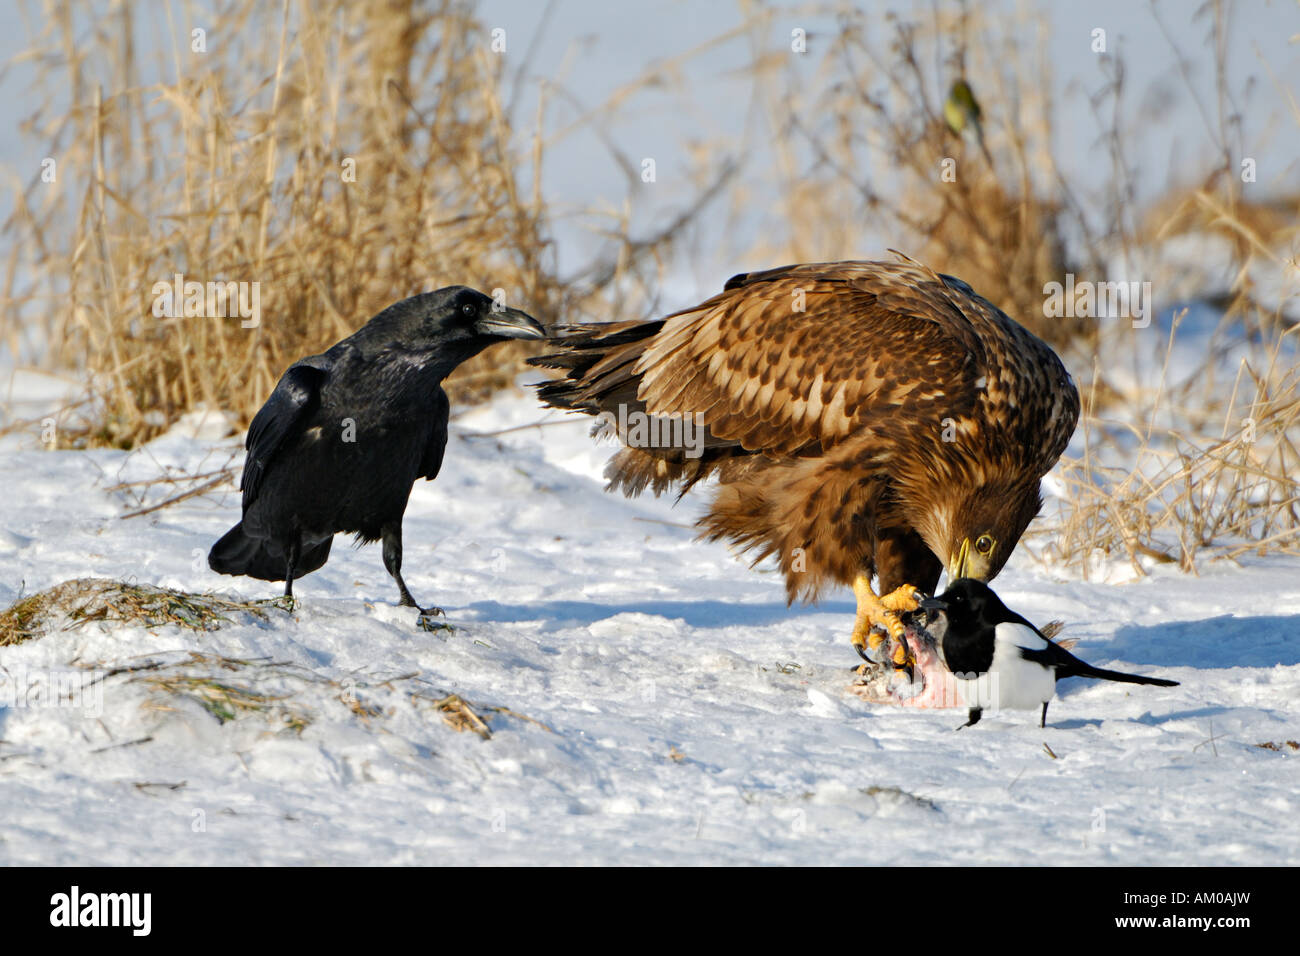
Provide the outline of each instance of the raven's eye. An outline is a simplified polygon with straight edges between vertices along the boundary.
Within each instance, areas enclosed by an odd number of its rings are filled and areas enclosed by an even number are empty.
[[[468,317],[473,316],[476,312],[475,306],[467,303],[461,307],[462,314]]]
[[[995,543],[993,537],[987,534],[979,536],[976,542],[976,549],[980,554],[985,555],[989,554],[993,549]]]

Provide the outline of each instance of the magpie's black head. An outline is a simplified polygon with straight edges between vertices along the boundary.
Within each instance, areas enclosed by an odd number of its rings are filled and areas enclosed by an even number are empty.
[[[522,311],[509,307],[478,291],[464,286],[453,286],[414,296],[396,303],[377,315],[353,337],[359,345],[380,347],[395,345],[410,351],[443,350],[457,354],[461,361],[491,344],[506,339],[543,339],[546,331],[536,320]]]
[[[961,578],[952,583],[945,592],[933,598],[922,601],[922,609],[932,614],[939,614],[946,622],[945,630],[968,634],[1009,621],[1021,621],[1020,616],[1009,610],[986,583],[972,578]]]

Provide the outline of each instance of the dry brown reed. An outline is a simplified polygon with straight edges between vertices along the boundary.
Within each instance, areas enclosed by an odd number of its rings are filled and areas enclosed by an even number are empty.
[[[1044,318],[1043,285],[1066,272],[1065,229],[1073,201],[1051,151],[1055,117],[1049,64],[1042,55],[1044,22],[994,20],[963,6],[939,8],[915,18],[880,17],[846,4],[832,7],[838,29],[824,40],[815,83],[799,75],[804,65],[787,56],[756,59],[755,74],[777,158],[771,188],[788,230],[776,232],[755,253],[759,263],[864,258],[866,251],[888,246],[965,281],[1055,346],[1076,345],[1085,353],[1094,330],[1089,322]],[[983,104],[988,155],[953,133],[943,119],[943,105],[952,81],[968,76]]]
[[[0,304],[0,333],[18,356],[34,341],[46,343],[49,364],[83,371],[92,394],[88,443],[128,447],[157,434],[189,409],[232,409],[246,422],[290,363],[354,331],[368,317],[400,298],[453,283],[497,291],[547,324],[616,301],[625,315],[639,306],[635,288],[642,261],[654,265],[675,236],[623,237],[612,265],[569,283],[556,276],[552,212],[540,190],[544,132],[513,127],[504,67],[470,1],[300,0],[278,4],[234,0],[214,22],[167,20],[165,36],[189,38],[207,26],[202,52],[177,40],[161,65],[139,56],[137,37],[161,8],[146,4],[49,3],[29,55],[36,63],[38,103],[24,129],[57,159],[55,184],[35,178],[20,195],[7,231],[11,252]],[[188,281],[258,283],[262,324],[246,329],[240,317],[156,317],[154,286],[179,274]],[[464,365],[448,384],[454,401],[473,400],[511,382],[527,346],[509,342]]]

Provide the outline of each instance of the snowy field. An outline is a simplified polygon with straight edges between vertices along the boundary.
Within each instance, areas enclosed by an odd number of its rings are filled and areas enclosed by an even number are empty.
[[[297,582],[298,609],[233,614],[229,625],[209,632],[90,623],[0,650],[0,862],[15,864],[851,863],[856,864],[1300,864],[1300,754],[1286,745],[1300,735],[1300,562],[1271,558],[1209,567],[1199,578],[1166,571],[1126,585],[1086,584],[1018,555],[995,584],[1007,603],[1038,623],[1060,617],[1090,663],[1181,680],[1173,689],[1066,681],[1042,731],[1034,714],[1006,712],[956,734],[965,713],[868,704],[850,692],[852,596],[844,590],[817,607],[786,607],[781,577],[692,538],[699,501],[626,500],[603,494],[599,471],[611,450],[588,440],[588,423],[541,410],[529,395],[514,394],[455,417],[442,477],[416,485],[405,520],[405,576],[417,600],[443,605],[454,631],[421,632],[383,568],[378,546],[355,549],[341,536],[326,568]],[[250,599],[276,596],[279,585],[210,573],[203,556],[240,513],[233,485],[124,521],[139,502],[118,484],[218,468],[239,451],[242,438],[181,426],[139,451],[48,452],[10,441],[0,459],[0,605],[75,577],[111,578]],[[257,706],[222,714],[196,691],[212,678],[266,697]],[[491,738],[453,728],[434,702],[456,693],[489,722]],[[42,686],[64,680],[72,667],[99,678],[79,699],[43,704]],[[140,486],[154,503],[176,489]]]

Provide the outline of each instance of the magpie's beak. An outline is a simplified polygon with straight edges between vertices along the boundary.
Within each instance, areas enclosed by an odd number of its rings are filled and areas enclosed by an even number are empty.
[[[499,309],[495,308],[476,323],[476,329],[479,334],[504,338],[523,339],[546,339],[546,331],[534,318],[519,310],[505,307]]]
[[[903,620],[905,624],[920,626],[923,631],[934,623],[947,609],[947,603],[932,597],[928,597],[920,600],[916,610],[903,614]]]
[[[935,646],[939,646],[947,631],[948,621],[946,614],[948,607],[947,603],[938,598],[930,597],[921,600],[915,615],[925,637]]]

